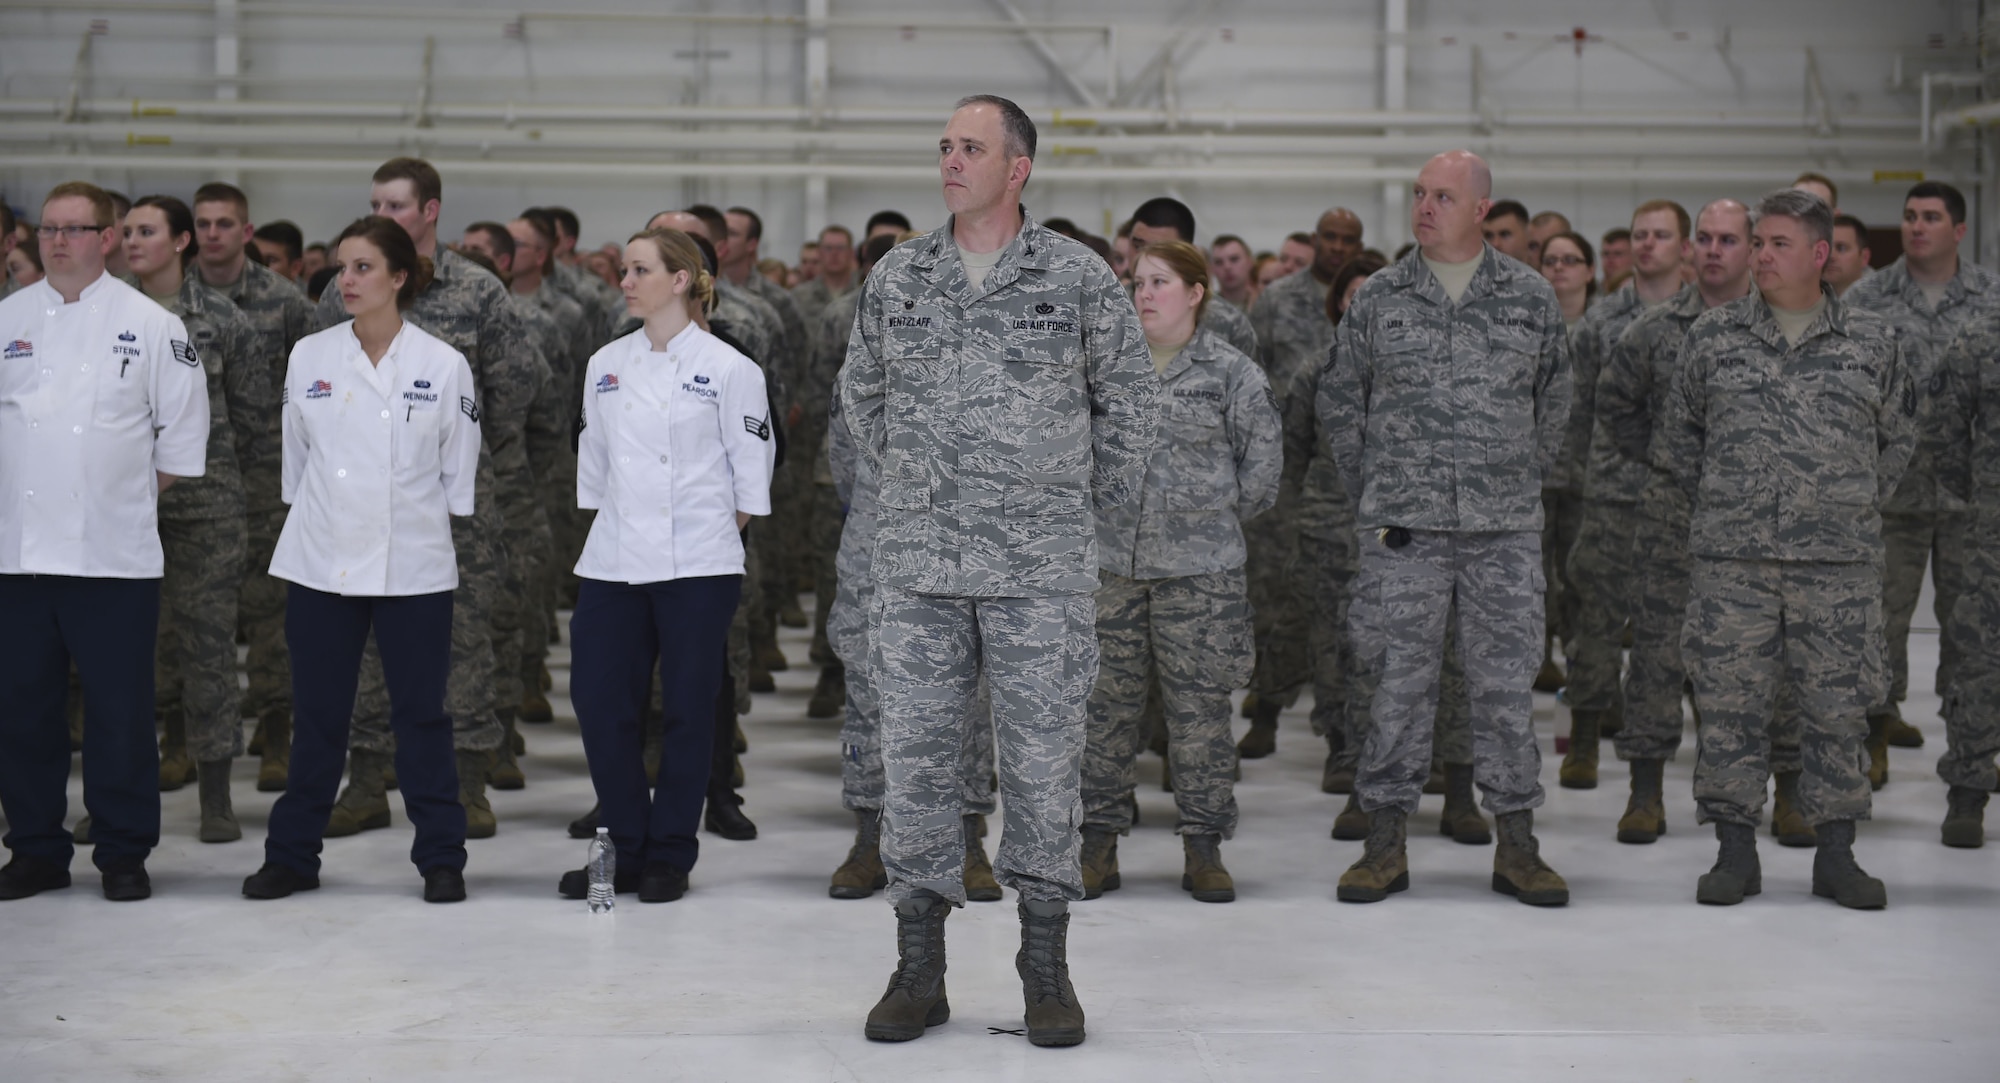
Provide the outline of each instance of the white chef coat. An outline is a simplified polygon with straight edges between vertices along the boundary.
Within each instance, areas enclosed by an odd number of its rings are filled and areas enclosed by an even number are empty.
[[[656,352],[642,329],[605,345],[588,361],[578,454],[578,504],[597,512],[575,571],[581,577],[610,582],[638,583],[744,573],[745,559],[735,514],[768,515],[775,448],[764,375],[755,363],[693,323]]]
[[[284,384],[282,499],[291,506],[274,553],[269,574],[326,593],[355,596],[409,596],[454,590],[459,580],[449,515],[472,516],[480,435],[474,382],[467,360],[453,348],[407,321],[378,364],[371,364],[349,321],[301,339],[293,348]]]
[[[132,287],[104,273],[68,305],[46,279],[0,300],[0,573],[131,579],[162,578],[165,563],[157,527],[158,473],[192,478],[204,474],[209,423],[206,375],[182,321]]]

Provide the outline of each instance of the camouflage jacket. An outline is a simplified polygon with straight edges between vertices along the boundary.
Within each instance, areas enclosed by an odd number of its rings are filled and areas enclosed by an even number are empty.
[[[1161,373],[1163,407],[1157,437],[1141,488],[1134,498],[1097,516],[1099,568],[1129,579],[1153,579],[1201,574],[1242,567],[1247,556],[1241,523],[1269,509],[1276,499],[1282,466],[1280,420],[1267,379],[1256,364],[1211,329],[1201,329]]]
[[[441,245],[435,252],[433,281],[403,314],[405,319],[462,353],[472,368],[479,401],[466,407],[478,417],[482,438],[481,466],[476,481],[477,519],[491,523],[499,485],[520,492],[532,492],[533,481],[525,450],[524,435],[529,408],[542,387],[547,370],[507,299],[507,291],[497,278]],[[327,290],[316,311],[321,328],[336,325],[348,319],[338,290]]]
[[[1659,437],[1661,455],[1691,503],[1690,553],[1741,560],[1872,562],[1881,559],[1880,510],[1912,456],[1919,403],[1914,371],[1890,327],[1845,305],[1828,290],[1826,307],[1794,346],[1788,345],[1768,304],[1757,294],[1713,309],[1696,319],[1686,339]]]
[[[1609,357],[1631,325],[1649,309],[1630,283],[1592,305],[1570,335],[1573,396],[1562,456],[1552,486],[1575,491],[1594,500],[1622,503],[1635,502],[1645,478],[1643,467],[1620,460],[1602,427],[1596,404],[1599,379]]]
[[[280,444],[269,421],[281,411],[280,391],[262,354],[263,342],[254,323],[224,295],[204,285],[192,271],[185,276],[179,294],[159,303],[182,320],[206,375],[211,417],[204,475],[182,479],[159,496],[158,515],[164,521],[206,520],[244,517],[247,510],[245,480],[258,466],[279,477]]]
[[[2000,528],[2000,311],[1989,311],[1972,320],[1943,352],[1931,380],[1932,402],[1941,452],[1936,462],[1939,491],[1967,506],[1976,520],[1970,537],[1986,539],[1978,547],[1994,555],[1995,528]]]
[[[1904,340],[1904,350],[1917,370],[1918,387],[1927,391],[1937,360],[1967,325],[2000,307],[2000,274],[1962,259],[1935,311],[1931,308],[1919,285],[1910,276],[1905,258],[1900,258],[1853,286],[1842,300],[1852,309],[1869,312],[1890,324]],[[1957,503],[1948,492],[1938,489],[1933,463],[1943,451],[1938,426],[1920,417],[1918,447],[1900,485],[1883,510],[1888,513],[1921,514],[1950,509]]]
[[[591,347],[584,353],[584,362],[613,337],[613,331],[626,315],[621,294],[587,270],[557,261],[550,272],[547,281],[559,292],[578,304],[585,316]]]
[[[573,341],[556,320],[526,296],[509,293],[508,302],[536,347],[537,358],[545,375],[524,422],[524,445],[533,477],[532,504],[524,500],[503,504],[511,520],[526,513],[532,522],[545,523],[547,509],[574,491],[574,477],[562,479],[564,455],[581,408],[573,412],[567,399],[565,383],[556,370]]]
[[[842,410],[861,454],[878,463],[880,516],[873,568],[878,583],[922,593],[985,597],[1028,597],[1091,593],[1098,583],[1094,514],[1129,500],[1143,479],[1160,411],[1160,387],[1135,311],[1107,264],[1088,248],[1039,225],[1024,214],[1023,226],[975,292],[953,242],[952,223],[892,250],[865,281],[842,378]]]
[[[777,316],[777,358],[766,368],[773,373],[791,397],[779,400],[784,407],[803,404],[798,397],[802,372],[810,357],[811,345],[809,328],[797,303],[789,292],[753,269],[742,286],[744,290],[765,302]],[[811,432],[818,433],[818,424],[814,421]]]
[[[243,273],[233,283],[207,284],[234,304],[252,323],[261,343],[253,359],[268,367],[267,379],[274,390],[282,388],[291,350],[298,340],[318,328],[311,303],[295,284],[253,260],[246,260]],[[247,463],[243,483],[250,512],[282,518],[286,510],[281,498],[281,467],[275,459],[270,463]],[[267,420],[273,449],[281,444],[281,411],[274,411]]]
[[[846,359],[861,291],[855,290],[838,297],[821,312],[811,338],[814,344],[811,358],[801,374],[801,385],[796,394],[804,409],[808,424],[825,422],[830,412],[837,409],[835,382]]]
[[[810,323],[833,302],[858,290],[861,282],[857,272],[855,284],[847,290],[835,293],[823,279],[815,278],[799,285],[790,290],[803,319]]]
[[[1284,433],[1284,480],[1279,501],[1292,504],[1297,533],[1302,537],[1338,542],[1351,537],[1354,531],[1354,503],[1345,490],[1327,439],[1327,432],[1318,414],[1319,386],[1331,365],[1324,359],[1318,364],[1308,366],[1296,374],[1291,391],[1279,397]]]
[[[1637,495],[1650,514],[1663,521],[1685,523],[1686,501],[1670,471],[1658,436],[1664,429],[1668,393],[1680,365],[1683,342],[1696,319],[1709,309],[1695,284],[1688,284],[1671,300],[1640,315],[1625,332],[1609,354],[1597,382],[1596,406],[1598,434],[1609,449],[1628,465],[1624,467],[1644,474]]]
[[[1259,353],[1253,355],[1269,376],[1273,387],[1282,393],[1292,386],[1297,374],[1304,369],[1323,367],[1335,328],[1325,312],[1329,284],[1321,284],[1309,268],[1277,280],[1260,294],[1249,310]]]
[[[1417,250],[1365,281],[1335,333],[1329,372],[1320,380],[1318,412],[1344,489],[1357,497],[1357,528],[1398,526],[1433,532],[1539,531],[1542,519],[1541,490],[1561,448],[1570,403],[1571,373],[1566,329],[1552,288],[1540,275],[1488,247],[1460,302],[1453,304]]]

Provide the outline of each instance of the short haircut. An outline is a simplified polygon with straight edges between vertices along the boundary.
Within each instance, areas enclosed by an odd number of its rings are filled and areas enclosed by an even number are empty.
[[[959,99],[953,112],[973,105],[984,104],[994,106],[1001,114],[1005,144],[1004,149],[1010,158],[1022,156],[1034,161],[1037,147],[1037,129],[1032,120],[1017,104],[1006,98],[989,94],[976,94]]]
[[[372,175],[372,183],[383,184],[405,179],[410,182],[415,192],[419,206],[435,201],[441,201],[442,183],[439,173],[429,162],[411,157],[396,157],[382,164]]]
[[[851,247],[854,238],[851,230],[841,225],[835,224],[823,227],[816,236],[823,237],[829,233],[837,233],[846,239]]]
[[[1644,202],[1635,208],[1632,215],[1634,221],[1642,215],[1664,211],[1671,212],[1679,228],[1680,236],[1685,239],[1691,236],[1692,220],[1687,210],[1678,202],[1667,199],[1655,199]],[[1624,236],[1629,239],[1631,233],[1627,229]],[[1610,240],[1610,234],[1606,233],[1605,239]]]
[[[879,234],[864,242],[857,251],[857,263],[863,267],[869,267],[880,261],[897,243],[895,235]]]
[[[708,232],[711,243],[720,243],[728,238],[728,227],[726,218],[722,211],[711,205],[697,203],[686,208],[685,212],[702,221]]]
[[[507,256],[511,260],[516,251],[516,243],[510,231],[502,223],[486,220],[470,223],[463,232],[485,234],[496,251]]]
[[[1286,242],[1312,247],[1314,243],[1314,239],[1311,233],[1303,231],[1299,231],[1288,234],[1285,239]]]
[[[324,242],[313,242],[305,246],[304,252],[317,252],[324,255],[329,253],[329,246]]]
[[[196,206],[205,203],[226,203],[234,206],[239,216],[247,221],[249,214],[249,203],[247,195],[237,186],[222,182],[208,182],[197,188],[190,203]]]
[[[288,260],[295,262],[303,257],[305,246],[304,236],[300,228],[289,220],[280,219],[257,227],[253,234],[255,238],[282,245],[287,255]]]
[[[1564,226],[1562,232],[1573,232],[1567,217],[1559,211],[1544,211],[1534,215],[1530,225],[1539,226],[1558,221]]]
[[[1830,206],[1816,194],[1795,188],[1786,188],[1768,194],[1760,202],[1756,210],[1756,219],[1760,221],[1765,218],[1774,216],[1791,218],[1799,223],[1812,241],[1831,243],[1833,216]]]
[[[1833,223],[1835,228],[1845,227],[1854,230],[1857,235],[1860,246],[1865,249],[1869,247],[1869,231],[1865,223],[1855,215],[1843,213],[1835,216]]]
[[[84,198],[92,204],[95,225],[101,229],[112,228],[117,216],[110,193],[101,188],[86,181],[69,181],[58,184],[50,190],[43,200],[44,207],[49,203],[62,198]]]
[[[553,251],[559,236],[558,228],[559,216],[549,208],[531,207],[520,213],[518,219],[527,222],[530,226],[544,241],[547,246]]]
[[[1209,286],[1210,276],[1207,258],[1200,249],[1185,241],[1171,241],[1148,244],[1136,259],[1150,259],[1158,261],[1188,286],[1201,286],[1205,293],[1195,310],[1195,322],[1199,324],[1213,295]]]
[[[1627,242],[1631,241],[1631,230],[1626,227],[1616,227],[1605,232],[1600,239],[1600,248],[1616,243]],[[1684,228],[1683,232],[1684,236],[1691,232],[1691,224]]]
[[[1905,205],[1911,199],[1937,199],[1944,202],[1949,218],[1954,225],[1963,224],[1966,219],[1967,207],[1965,197],[1958,189],[1944,182],[1927,180],[1916,184],[1905,194]]]
[[[553,205],[533,209],[546,215],[552,222],[558,236],[565,235],[574,238],[580,236],[580,220],[574,211],[566,207]],[[521,217],[529,217],[525,212]]]
[[[1143,224],[1153,228],[1172,228],[1182,242],[1192,243],[1195,235],[1196,221],[1193,212],[1181,201],[1168,197],[1155,197],[1144,202],[1133,212],[1132,221],[1136,224]]]
[[[741,206],[729,207],[726,213],[740,215],[746,218],[749,224],[746,234],[750,240],[761,240],[763,226],[761,218],[754,210]]]
[[[1490,222],[1503,217],[1515,217],[1525,226],[1530,223],[1531,217],[1525,206],[1517,200],[1508,199],[1492,202],[1484,221]]]
[[[128,214],[132,206],[132,199],[116,189],[108,189],[104,192],[112,204],[114,212],[114,218],[121,219]]]
[[[1832,203],[1837,205],[1839,192],[1838,187],[1831,179],[1820,173],[1808,171],[1798,175],[1792,183],[1795,187],[1797,184],[1809,182],[1818,184],[1826,188],[1832,198]]]
[[[896,210],[883,210],[875,213],[868,219],[864,231],[864,235],[871,233],[879,226],[886,225],[894,227],[898,232],[910,231],[913,227],[908,217]]]
[[[1227,244],[1235,244],[1243,247],[1248,254],[1252,250],[1247,242],[1237,235],[1231,234],[1221,234],[1212,239],[1209,249],[1212,252]]]

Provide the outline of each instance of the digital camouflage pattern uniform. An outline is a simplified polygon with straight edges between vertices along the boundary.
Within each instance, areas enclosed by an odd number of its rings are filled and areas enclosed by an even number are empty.
[[[1982,543],[1968,545],[1965,583],[1949,620],[1961,647],[1960,668],[1943,698],[1948,746],[1937,767],[1938,775],[1951,785],[1986,792],[1996,788],[1995,754],[2000,752],[2000,547],[1993,542],[2000,534],[2000,312],[1989,312],[1972,321],[1945,350],[1931,379],[1939,493],[1962,503],[1966,537]]]
[[[166,566],[161,588],[161,619],[156,651],[156,701],[161,715],[180,714],[185,720],[188,754],[197,764],[230,759],[243,753],[241,701],[235,647],[238,602],[247,555],[245,477],[250,467],[266,468],[280,457],[269,419],[280,410],[278,384],[273,382],[256,326],[225,297],[188,274],[176,296],[162,300],[163,307],[181,319],[207,379],[211,418],[204,475],[182,479],[159,496],[158,518]]]
[[[1934,462],[1943,451],[1937,426],[1920,417],[1917,450],[1895,493],[1882,510],[1885,554],[1884,612],[1891,679],[1888,699],[1871,707],[1871,713],[1893,716],[1908,690],[1908,637],[1928,562],[1935,587],[1935,611],[1941,631],[1936,688],[1944,695],[1966,654],[1950,619],[1967,579],[1966,562],[1975,548],[1959,500],[1938,487]],[[1962,259],[1935,310],[1910,274],[1904,257],[1856,284],[1842,300],[1851,309],[1868,312],[1891,325],[1901,337],[1921,387],[1927,386],[1941,355],[1969,324],[2000,308],[2000,274]]]
[[[576,506],[575,420],[581,415],[581,386],[588,359],[602,343],[592,315],[573,297],[557,288],[553,278],[545,278],[535,291],[515,295],[550,316],[562,330],[567,344],[562,356],[545,356],[556,376],[563,429],[552,470],[547,473],[533,462],[550,528],[552,552],[541,593],[550,603],[543,620],[554,622],[556,598],[574,596],[573,570],[587,536],[589,520]],[[547,655],[549,635],[543,634],[539,646],[524,632],[524,650],[531,656],[532,674],[524,668],[524,679],[538,679]]]
[[[960,905],[964,854],[958,776],[962,734],[936,723],[964,718],[983,676],[991,699],[1005,823],[995,865],[998,879],[1028,901],[1081,900],[1079,775],[1085,736],[1084,706],[1098,669],[1093,593],[1098,584],[1094,512],[1119,506],[1136,492],[1151,452],[1160,391],[1135,311],[1109,268],[1094,252],[1025,218],[978,291],[966,276],[950,224],[891,251],[867,279],[843,376],[842,409],[862,455],[880,470],[871,659],[879,695],[886,792],[882,851],[892,903],[925,889]]]
[[[284,637],[285,583],[269,575],[269,568],[287,510],[281,499],[281,465],[277,460],[281,421],[280,413],[274,410],[267,420],[273,454],[271,461],[243,464],[248,546],[236,618],[249,647],[245,664],[249,686],[243,702],[243,713],[264,720],[276,714],[288,715],[291,695],[288,652]],[[265,365],[272,388],[282,388],[291,350],[298,340],[318,329],[312,305],[296,285],[253,259],[246,259],[242,274],[232,283],[206,283],[231,301],[252,324],[259,338],[255,359]]]
[[[824,279],[816,277],[791,289],[791,293],[803,319],[810,325],[836,300],[858,290],[861,284],[861,278],[857,270],[853,284],[846,290],[835,293]]]
[[[1695,785],[1700,822],[1759,823],[1769,775],[1770,721],[1783,688],[1800,714],[1803,769],[1797,805],[1809,824],[1868,818],[1871,793],[1865,770],[1865,713],[1886,688],[1882,633],[1880,508],[1892,493],[1913,451],[1919,399],[1914,373],[1890,328],[1825,292],[1826,306],[1793,345],[1787,343],[1768,304],[1757,294],[1713,309],[1696,320],[1686,339],[1658,441],[1691,511],[1689,548],[1694,560],[1682,650],[1702,717]]]
[[[1100,580],[1095,599],[1099,670],[1088,703],[1088,732],[1082,778],[1084,825],[1122,834],[1131,829],[1136,759],[1144,737],[1139,719],[1152,681],[1160,687],[1178,818],[1177,833],[1232,838],[1239,818],[1232,785],[1237,758],[1230,731],[1230,692],[1248,682],[1254,659],[1242,523],[1268,510],[1277,496],[1283,457],[1281,423],[1262,369],[1211,330],[1199,330],[1160,375],[1165,408],[1142,486],[1133,499],[1098,516],[1096,524]]]
[[[830,644],[829,621],[840,579],[838,555],[844,543],[844,516],[851,501],[841,494],[840,471],[848,468],[831,457],[840,450],[831,440],[831,424],[822,427],[829,435],[823,442],[831,449],[816,465],[814,480],[814,516],[811,537],[815,586],[814,636],[812,650],[814,659],[824,665],[830,656],[844,666],[852,665],[851,658]],[[838,398],[833,386],[847,353],[859,291],[853,291],[837,299],[821,312],[809,341],[814,345],[807,364],[801,369],[797,398],[809,414],[817,409],[824,419],[838,412]],[[852,441],[843,435],[842,439],[851,454]]]
[[[1597,418],[1595,407],[1597,382],[1605,361],[1630,326],[1648,308],[1630,283],[1591,306],[1571,334],[1574,396],[1563,451],[1564,470],[1580,497],[1576,534],[1568,554],[1556,553],[1551,560],[1560,562],[1574,596],[1566,655],[1568,664],[1565,699],[1572,712],[1615,712],[1622,707],[1620,676],[1623,631],[1635,604],[1636,577],[1631,554],[1640,486],[1644,479],[1644,467],[1618,457]]]
[[[534,483],[528,507],[533,516],[522,553],[513,559],[522,582],[521,623],[517,653],[499,664],[513,669],[514,687],[522,694],[538,686],[547,653],[555,599],[556,523],[559,508],[575,502],[575,459],[571,441],[581,404],[572,405],[567,394],[578,339],[542,307],[523,295],[509,293],[508,302],[546,365],[548,376],[532,402],[523,434]]]
[[[846,668],[846,704],[841,734],[842,804],[847,810],[882,810],[885,788],[880,725],[880,702],[869,660],[871,644],[868,619],[875,591],[869,568],[875,541],[877,482],[873,467],[859,455],[839,410],[838,396],[832,402],[825,449],[829,487],[848,507],[838,541],[837,586],[827,589],[832,602],[828,617],[830,646]],[[991,814],[996,808],[993,795],[994,739],[988,699],[983,680],[976,700],[957,728],[963,737],[958,760],[963,814]],[[852,312],[854,293],[833,303]]]
[[[547,378],[546,368],[506,300],[505,289],[495,277],[442,246],[435,251],[435,278],[402,316],[452,347],[468,359],[478,391],[477,411],[482,438],[473,517],[450,520],[461,582],[453,597],[451,668],[447,683],[446,708],[452,714],[455,747],[464,752],[496,749],[504,734],[498,711],[519,707],[519,687],[510,703],[504,701],[497,661],[508,657],[518,630],[518,598],[509,604],[516,612],[511,630],[497,596],[505,584],[506,540],[502,497],[511,504],[534,490],[525,447],[525,424],[532,403]],[[386,690],[372,637],[363,664],[350,747],[387,754],[395,747],[388,727]],[[316,314],[322,327],[334,326],[348,319],[337,290],[324,294]]]
[[[1283,413],[1284,473],[1278,504],[1294,500],[1300,568],[1303,573],[1314,704],[1310,720],[1315,735],[1338,738],[1337,766],[1351,770],[1359,756],[1360,742],[1350,698],[1355,672],[1346,622],[1357,555],[1353,502],[1346,494],[1317,417],[1318,388],[1326,367],[1323,359],[1296,372],[1290,393],[1279,397]]]
[[[1417,251],[1366,280],[1341,323],[1319,391],[1319,415],[1346,491],[1359,494],[1356,523],[1361,555],[1348,619],[1355,648],[1374,685],[1368,728],[1356,781],[1356,797],[1364,812],[1391,806],[1413,813],[1429,771],[1447,618],[1455,623],[1475,753],[1475,780],[1490,812],[1531,810],[1544,800],[1532,723],[1532,679],[1541,659],[1544,585],[1540,554],[1543,479],[1557,462],[1569,409],[1571,376],[1566,332],[1552,289],[1540,275],[1486,247],[1469,286],[1455,305]]]

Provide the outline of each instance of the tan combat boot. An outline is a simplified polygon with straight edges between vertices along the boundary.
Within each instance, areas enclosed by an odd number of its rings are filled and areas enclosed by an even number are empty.
[[[329,838],[353,835],[363,831],[386,828],[390,825],[391,817],[384,780],[390,757],[385,753],[355,749],[350,752],[347,785],[334,804],[324,835]]]
[[[1474,766],[1469,764],[1444,764],[1445,804],[1440,821],[1440,833],[1459,843],[1467,845],[1488,845],[1492,840],[1487,823],[1479,813],[1474,788]]]
[[[908,1041],[922,1036],[928,1027],[940,1025],[950,1020],[950,1009],[944,981],[945,963],[944,923],[953,906],[932,892],[920,890],[911,898],[896,904],[898,963],[882,999],[868,1014],[864,1036],[877,1041]]]
[[[856,838],[845,861],[837,868],[831,879],[829,896],[838,899],[864,899],[886,886],[887,878],[879,851],[881,822],[879,809],[856,809],[855,813],[857,825]]]
[[[1268,757],[1275,752],[1275,738],[1280,710],[1278,703],[1265,704],[1260,701],[1256,710],[1251,717],[1251,726],[1237,746],[1240,759],[1256,759]]]
[[[1868,757],[1867,775],[1872,790],[1883,789],[1889,780],[1888,737],[1891,716],[1883,713],[1870,712],[1868,719],[1868,732],[1865,745]]]
[[[200,805],[200,819],[198,838],[205,843],[222,843],[241,840],[242,832],[233,812],[230,791],[230,759],[200,763],[198,777]]]
[[[1182,890],[1191,892],[1196,901],[1213,903],[1232,902],[1236,896],[1232,878],[1220,858],[1220,836],[1209,834],[1188,834],[1182,836],[1184,847],[1184,874],[1182,880]]]
[[[196,766],[187,751],[185,717],[183,712],[177,709],[168,712],[162,716],[163,733],[160,744],[159,789],[163,792],[176,791],[195,779],[197,774]]]
[[[1616,835],[1618,842],[1632,844],[1650,844],[1666,831],[1663,800],[1663,781],[1664,761],[1656,759],[1631,760],[1631,793],[1626,811],[1619,821]]]
[[[1816,834],[1798,808],[1798,791],[1801,772],[1787,772],[1774,775],[1775,797],[1772,810],[1771,830],[1781,846],[1796,848],[1812,847],[1816,845]]]
[[[1598,783],[1598,771],[1602,721],[1604,712],[1592,709],[1572,709],[1572,727],[1567,751],[1559,770],[1559,783],[1564,788],[1584,790],[1595,789]]]
[[[1944,846],[1956,848],[1981,848],[1984,842],[1983,827],[1983,814],[1989,800],[1988,792],[1972,787],[1954,786],[1948,788],[1948,812],[1941,826],[1941,839]]]
[[[506,791],[525,789],[525,776],[519,765],[518,754],[526,746],[512,718],[505,721],[503,740],[493,753],[493,762],[487,776],[489,784],[495,789]]]
[[[1328,754],[1324,764],[1320,789],[1323,794],[1343,795],[1352,793],[1356,771],[1353,765],[1341,762],[1344,749],[1343,739],[1337,734],[1329,734],[1327,738]]]
[[[524,691],[523,700],[518,711],[518,721],[529,723],[548,723],[554,720],[553,709],[544,689],[530,685]]]
[[[460,799],[466,813],[468,839],[481,839],[494,837],[497,833],[497,820],[486,794],[487,778],[494,762],[494,752],[487,750],[461,750],[456,753],[460,792]]]
[[[1564,906],[1569,900],[1569,892],[1565,881],[1539,857],[1538,841],[1533,834],[1531,809],[1501,814],[1497,817],[1499,842],[1496,850],[1492,886],[1496,892],[1513,896],[1525,904],[1537,906]]]
[[[1383,900],[1391,893],[1407,890],[1409,883],[1406,849],[1406,813],[1394,807],[1384,807],[1373,812],[1364,855],[1340,876],[1336,895],[1339,901],[1369,903]]]
[[[1334,822],[1330,836],[1335,840],[1352,841],[1367,839],[1371,829],[1371,819],[1368,814],[1362,811],[1358,803],[1358,796],[1350,791],[1346,803]]]
[[[259,724],[265,738],[259,754],[260,759],[256,789],[261,792],[284,792],[288,784],[292,731],[292,718],[288,708],[275,708],[264,715]]]
[[[1069,919],[1066,901],[1022,900],[1018,908],[1022,926],[1022,944],[1016,958],[1017,971],[1023,983],[1025,1022],[1031,1044],[1044,1047],[1075,1046],[1085,1041],[1085,1018],[1069,974],[1066,956],[1066,942]]]
[[[965,844],[965,857],[962,880],[968,901],[1000,901],[1002,892],[981,841],[983,818],[975,813],[962,816],[962,827]]]
[[[1098,899],[1104,892],[1118,889],[1122,885],[1117,863],[1117,832],[1087,826],[1082,829],[1082,880],[1086,899]]]

